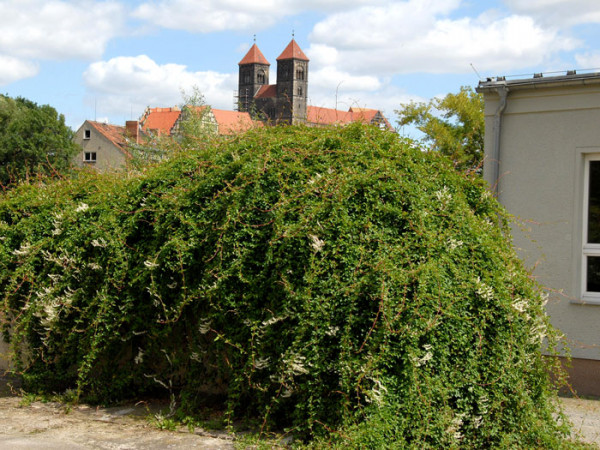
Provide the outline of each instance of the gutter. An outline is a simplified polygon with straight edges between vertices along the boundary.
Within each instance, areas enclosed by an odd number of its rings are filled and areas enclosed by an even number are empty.
[[[494,119],[494,144],[491,162],[493,166],[492,169],[492,180],[494,180],[493,191],[497,199],[498,198],[499,192],[499,175],[500,155],[501,135],[502,117],[507,105],[507,99],[509,90],[505,83],[496,87],[495,89],[499,96],[500,102],[496,111]]]

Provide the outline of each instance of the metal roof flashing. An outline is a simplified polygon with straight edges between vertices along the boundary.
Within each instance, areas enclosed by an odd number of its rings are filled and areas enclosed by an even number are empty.
[[[488,78],[484,81],[480,81],[476,89],[477,92],[482,93],[496,90],[500,87],[507,87],[511,90],[560,87],[581,85],[594,84],[600,84],[600,73],[596,72],[592,73],[586,73],[578,74],[574,71],[569,71],[566,75],[548,76],[543,76],[543,74],[535,74],[532,78],[508,80],[504,77],[498,77]]]

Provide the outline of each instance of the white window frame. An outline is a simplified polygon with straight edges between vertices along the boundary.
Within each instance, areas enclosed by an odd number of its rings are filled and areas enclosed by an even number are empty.
[[[582,228],[581,233],[582,238],[580,279],[581,283],[581,300],[586,303],[591,304],[596,304],[600,305],[600,292],[591,291],[587,291],[587,258],[591,256],[600,257],[600,243],[596,244],[588,243],[588,224],[589,202],[590,161],[600,161],[600,153],[585,154],[584,165],[583,188],[582,223]]]
[[[89,140],[91,137],[91,130],[89,129],[84,129],[84,135],[83,139],[85,140]]]

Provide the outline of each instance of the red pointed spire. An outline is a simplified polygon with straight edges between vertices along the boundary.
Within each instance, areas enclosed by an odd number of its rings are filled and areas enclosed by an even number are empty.
[[[277,60],[296,59],[307,61],[309,60],[300,48],[293,38],[288,45],[277,59]]]
[[[254,64],[261,64],[270,65],[270,64],[259,49],[255,43],[249,50],[245,56],[237,65]]]

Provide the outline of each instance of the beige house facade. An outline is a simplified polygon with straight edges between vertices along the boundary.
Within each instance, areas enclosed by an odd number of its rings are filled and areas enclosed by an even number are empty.
[[[507,80],[502,77],[489,79],[480,83],[477,90],[485,96],[485,148],[484,175],[500,201],[517,220],[513,232],[515,246],[540,283],[546,287],[549,295],[547,310],[553,324],[564,333],[573,358],[569,381],[580,395],[600,395],[600,73],[578,74],[572,71],[564,75],[547,77],[537,73],[532,79]]]
[[[82,147],[82,151],[75,156],[74,164],[79,167],[87,167],[102,172],[116,170],[120,170],[126,167],[128,161],[131,157],[127,147],[135,142],[139,143],[140,136],[139,123],[136,121],[127,121],[125,127],[98,122],[94,121],[86,120],[77,131],[73,140]]]

